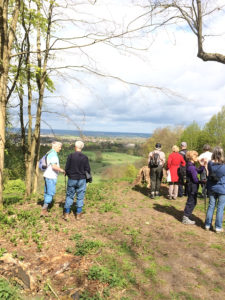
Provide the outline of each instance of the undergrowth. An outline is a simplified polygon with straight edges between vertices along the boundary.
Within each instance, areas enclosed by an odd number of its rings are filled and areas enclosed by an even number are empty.
[[[0,278],[0,299],[3,300],[22,300],[22,298],[20,297],[18,292],[16,288],[11,285],[8,281],[2,278]]]

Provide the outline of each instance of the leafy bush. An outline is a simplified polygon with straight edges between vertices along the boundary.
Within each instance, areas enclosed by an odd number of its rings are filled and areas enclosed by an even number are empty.
[[[5,280],[0,278],[0,299],[3,300],[18,300],[23,299],[18,295],[18,291]]]
[[[138,171],[135,167],[135,166],[131,164],[127,166],[125,170],[125,176],[131,178],[135,178],[137,176],[138,172]]]
[[[15,179],[17,180],[11,180],[7,181],[7,182],[4,187],[4,193],[10,194],[11,193],[18,193],[23,194],[25,191],[25,182],[20,179]]]
[[[17,139],[16,135],[11,135],[6,137],[6,144],[5,151],[6,149],[5,156],[5,169],[7,169],[7,174],[10,180],[11,179],[17,179],[19,178],[24,179],[25,175],[25,169],[24,158],[21,146],[16,146],[15,144],[17,143]]]

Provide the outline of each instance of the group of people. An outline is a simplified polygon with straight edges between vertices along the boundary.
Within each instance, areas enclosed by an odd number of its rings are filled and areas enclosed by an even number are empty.
[[[173,200],[186,194],[187,198],[182,221],[183,224],[194,225],[195,221],[191,220],[192,213],[197,203],[197,198],[199,186],[201,184],[203,197],[209,196],[209,203],[205,223],[205,229],[208,230],[212,229],[212,221],[215,208],[217,203],[217,210],[215,224],[215,232],[223,232],[222,226],[225,203],[225,163],[224,152],[222,148],[218,146],[214,148],[212,153],[209,145],[204,145],[203,152],[200,157],[196,151],[187,151],[187,142],[181,142],[181,150],[175,144],[172,148],[172,152],[169,156],[166,163],[165,153],[161,150],[162,147],[160,143],[156,143],[155,150],[149,153],[148,163],[150,168],[151,191],[150,196],[152,198],[159,196],[161,183],[163,175],[163,168],[167,169],[167,179],[169,186],[168,199]],[[52,148],[47,154],[47,167],[43,174],[45,183],[44,194],[44,203],[42,209],[42,216],[47,216],[49,205],[51,204],[56,191],[56,187],[57,177],[60,172],[69,177],[68,179],[65,204],[64,207],[63,218],[67,221],[74,201],[75,193],[76,195],[76,216],[77,220],[81,219],[87,181],[87,174],[91,173],[88,157],[81,152],[85,144],[81,141],[76,141],[75,146],[75,151],[68,156],[66,163],[65,170],[60,167],[58,153],[62,147],[62,142],[52,142]]]
[[[56,186],[58,174],[61,172],[68,177],[66,197],[64,208],[63,218],[67,221],[73,204],[75,195],[76,193],[76,218],[77,220],[81,219],[82,213],[82,209],[84,204],[84,200],[86,189],[87,172],[89,175],[91,172],[88,157],[81,152],[85,144],[81,141],[75,141],[75,151],[68,156],[66,163],[65,170],[60,167],[58,154],[63,146],[61,142],[52,142],[52,148],[47,154],[47,167],[43,175],[45,183],[44,192],[44,203],[42,209],[42,216],[48,215],[48,209],[50,204],[51,204],[56,191]]]
[[[202,154],[200,156],[195,150],[187,151],[187,142],[181,142],[181,150],[175,144],[172,148],[172,152],[169,156],[166,163],[165,154],[161,149],[162,147],[160,143],[156,143],[155,150],[149,153],[148,164],[150,168],[150,172],[151,188],[150,197],[154,198],[159,195],[161,183],[163,175],[163,168],[167,169],[167,181],[169,185],[168,199],[172,200],[178,197],[187,196],[187,199],[183,214],[182,223],[188,225],[194,225],[195,221],[191,220],[191,216],[196,205],[199,186],[200,184],[202,187],[202,195],[204,198],[209,197],[209,203],[206,216],[205,225],[205,229],[209,230],[213,228],[212,223],[215,207],[217,206],[215,225],[215,231],[219,233],[223,231],[222,227],[225,202],[225,163],[224,152],[222,148],[218,146],[213,149],[212,153],[208,144],[204,145]]]

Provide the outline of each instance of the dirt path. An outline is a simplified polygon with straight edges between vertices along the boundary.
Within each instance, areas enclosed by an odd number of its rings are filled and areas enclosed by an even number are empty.
[[[63,198],[58,195],[49,217],[43,219],[39,217],[40,206],[33,202],[14,207],[14,211],[5,212],[9,220],[16,219],[16,224],[1,223],[0,249],[6,249],[8,256],[4,265],[0,263],[0,274],[7,278],[14,277],[24,290],[23,294],[44,299],[119,299],[123,300],[134,299],[219,299],[225,299],[225,235],[212,232],[206,232],[203,228],[204,214],[202,200],[195,210],[193,218],[196,222],[197,226],[188,226],[181,223],[186,198],[169,201],[163,196],[153,200],[148,197],[146,188],[134,187],[126,182],[114,182],[101,188],[93,185],[87,194],[86,209],[83,220],[77,222],[72,214],[68,223],[61,219]],[[14,273],[9,271],[13,264],[22,269],[29,279],[26,283]],[[167,189],[165,185],[162,190],[165,196]],[[3,261],[4,255],[0,259]]]

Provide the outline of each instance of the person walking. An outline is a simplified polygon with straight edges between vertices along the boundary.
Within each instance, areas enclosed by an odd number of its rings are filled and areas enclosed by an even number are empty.
[[[62,146],[61,142],[54,141],[53,143],[52,141],[52,148],[47,154],[47,167],[43,174],[44,180],[45,180],[44,195],[44,202],[41,215],[43,216],[47,216],[48,214],[48,208],[50,203],[52,203],[53,198],[54,194],[55,196],[57,179],[59,173],[65,173],[65,171],[61,168],[60,167],[58,154],[61,150]]]
[[[169,172],[170,176],[169,183],[169,199],[176,199],[178,194],[178,183],[179,179],[178,174],[178,168],[181,166],[185,167],[186,163],[183,157],[179,152],[179,147],[175,145],[172,147],[172,151],[174,151],[169,155],[167,163],[167,168]]]
[[[183,178],[179,178],[178,195],[178,197],[183,197],[183,195],[187,196],[187,189],[186,182],[184,182]],[[185,142],[181,142],[181,150],[179,152],[182,156],[184,159],[187,165],[186,153],[187,155],[187,143]],[[182,171],[185,172],[186,172],[186,167],[184,167]]]
[[[163,175],[163,167],[165,163],[165,154],[162,150],[161,152],[161,147],[162,147],[160,143],[156,143],[155,146],[155,150],[149,153],[148,161],[148,165],[150,169],[150,189],[151,193],[150,194],[150,198],[154,199],[155,196],[159,196],[160,188]]]
[[[76,219],[78,220],[81,218],[83,205],[84,205],[84,200],[86,189],[86,170],[90,174],[91,171],[89,163],[88,157],[81,152],[85,144],[81,141],[75,141],[75,152],[70,154],[67,159],[65,170],[68,177],[67,190],[66,195],[66,199],[64,208],[64,212],[63,216],[65,220],[69,220],[68,219],[74,199],[76,193]]]
[[[198,174],[202,173],[205,168],[206,167],[202,166],[199,168],[196,167],[195,164],[198,160],[198,152],[194,151],[188,151],[186,155],[187,161],[187,193],[188,197],[186,203],[183,216],[182,223],[186,225],[194,225],[195,221],[190,220],[190,217],[197,203],[197,196],[199,184],[201,182],[198,178]]]
[[[214,148],[212,155],[212,160],[208,162],[208,175],[207,188],[209,195],[209,204],[206,217],[205,224],[205,229],[208,230],[212,227],[212,221],[215,208],[217,206],[215,225],[215,230],[218,234],[223,231],[222,225],[223,223],[223,219],[225,203],[225,163],[224,152],[222,148],[218,146]]]

